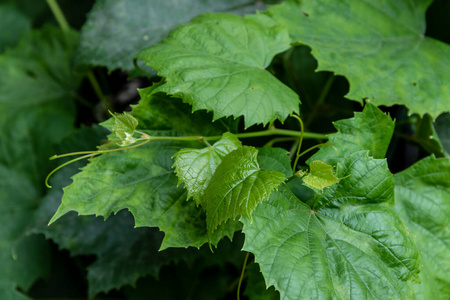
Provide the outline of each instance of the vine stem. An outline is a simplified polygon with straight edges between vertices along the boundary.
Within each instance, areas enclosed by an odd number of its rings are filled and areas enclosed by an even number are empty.
[[[295,115],[292,115],[290,116],[296,118],[299,122],[301,130],[301,134],[300,137],[296,154],[296,158],[293,165],[293,173],[295,173],[297,164],[300,157],[300,151],[302,144],[302,143],[304,136],[304,127],[301,118]]]
[[[57,1],[58,0],[46,0],[46,1],[49,6],[59,25],[64,32],[68,32],[70,29],[70,27]]]
[[[59,25],[63,32],[68,33],[70,30],[70,26],[68,22],[57,1],[58,0],[46,0],[46,1]],[[106,110],[111,110],[111,106],[109,102],[102,92],[99,84],[92,71],[87,72],[87,77],[95,93]]]
[[[238,138],[247,138],[267,136],[275,135],[279,135],[295,137],[301,137],[302,133],[293,130],[279,129],[273,127],[263,131],[233,134]],[[151,137],[151,140],[155,141],[158,140],[163,140],[186,141],[191,141],[198,140],[204,138],[208,140],[218,140],[223,137],[220,135],[216,136],[189,136],[173,137],[169,136]],[[325,134],[314,133],[308,132],[303,133],[303,138],[320,139],[327,139],[327,135]]]
[[[245,257],[241,273],[238,285],[237,292],[237,300],[240,300],[240,290],[244,275],[246,267],[250,252],[247,252],[246,257]]]

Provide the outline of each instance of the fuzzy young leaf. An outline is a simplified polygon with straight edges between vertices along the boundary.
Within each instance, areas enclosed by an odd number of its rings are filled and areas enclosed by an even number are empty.
[[[201,203],[206,209],[208,234],[212,234],[221,223],[229,219],[233,219],[240,215],[244,215],[251,218],[251,213],[259,203],[269,196],[271,192],[279,186],[286,178],[284,174],[276,171],[264,170],[260,169],[257,160],[257,151],[254,147],[244,146],[233,151],[223,158],[221,163],[217,168],[211,180],[202,197]]]
[[[113,134],[115,134],[118,138],[122,140],[121,146],[126,146],[132,144],[136,141],[133,137],[135,130],[139,123],[137,119],[133,117],[130,113],[125,112],[121,114],[115,113],[114,114],[110,112],[114,119]]]
[[[184,183],[186,188],[188,191],[188,199],[193,197],[197,204],[200,204],[201,197],[209,183],[216,169],[220,164],[224,156],[242,146],[240,141],[231,133],[225,133],[222,138],[212,146],[201,149],[183,149],[179,151],[174,155],[175,159],[174,168],[175,166],[175,172],[179,179],[179,184]]]
[[[329,187],[318,198],[315,205],[310,207],[297,198],[285,185],[281,185],[278,191],[272,193],[269,200],[262,202],[252,213],[252,222],[246,217],[240,218],[244,224],[243,231],[246,236],[244,250],[252,252],[260,266],[268,287],[274,285],[276,290],[280,291],[281,299],[351,299],[409,299],[412,293],[408,281],[417,276],[419,264],[419,255],[401,220],[393,208],[394,192],[394,183],[385,161],[369,158],[366,152],[361,151],[349,156],[338,164],[336,174],[341,177],[352,174],[349,178]]]
[[[323,189],[335,184],[341,180],[333,173],[333,167],[324,162],[317,160],[310,162],[310,173],[303,177],[303,183],[307,186],[318,190],[323,191]]]
[[[422,253],[421,257],[423,266],[420,276],[422,283],[415,285],[417,299],[450,299],[450,232],[449,228],[450,220],[450,160],[445,158],[439,159],[428,157],[418,162],[409,168],[395,175],[395,208],[401,217]]]
[[[130,113],[125,112],[121,114],[116,113],[111,114],[114,118],[115,122],[114,123],[114,132],[119,138],[124,139],[126,138],[125,132],[132,135],[139,123],[137,119],[133,117]]]
[[[361,102],[365,99],[369,99],[378,105],[391,106],[395,104],[406,105],[412,112],[421,114],[428,112],[434,120],[441,112],[449,111],[450,94],[448,88],[450,77],[447,66],[450,65],[450,46],[440,41],[424,36],[426,27],[425,13],[432,0],[363,1],[347,0],[339,1],[317,0],[289,0],[277,6],[272,6],[269,10],[269,14],[282,24],[287,26],[294,42],[305,44],[312,48],[312,53],[318,61],[318,71],[327,70],[346,76],[350,84],[350,91],[346,97]]]
[[[290,40],[286,30],[268,17],[263,15],[249,16],[244,18],[233,15],[219,14],[206,14],[193,19],[189,24],[182,26],[171,32],[169,36],[160,43],[143,50],[137,57],[157,70],[159,75],[165,78],[166,82],[154,91],[163,92],[181,98],[186,102],[192,105],[194,111],[205,109],[214,111],[214,120],[225,116],[244,117],[246,127],[259,123],[265,124],[278,119],[282,121],[291,113],[299,111],[299,99],[295,93],[264,69],[268,66],[275,55],[286,50],[290,47]]]
[[[334,125],[338,132],[329,135],[329,143],[336,147],[338,152],[329,147],[323,147],[308,160],[322,160],[333,165],[339,160],[354,152],[362,150],[369,150],[369,155],[379,159],[384,158],[388,148],[394,129],[394,123],[390,117],[384,113],[373,104],[368,102],[361,113],[355,113],[354,118],[336,121]]]

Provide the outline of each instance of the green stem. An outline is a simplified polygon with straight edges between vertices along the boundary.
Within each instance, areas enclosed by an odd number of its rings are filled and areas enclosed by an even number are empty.
[[[71,160],[59,166],[50,172],[47,176],[45,180],[45,184],[47,188],[53,188],[48,183],[50,177],[57,171],[65,166],[77,161],[87,158],[95,156],[101,153],[90,153],[92,154],[85,155]]]
[[[265,147],[271,147],[276,143],[284,142],[288,141],[292,141],[296,139],[295,137],[278,137],[280,138],[276,138],[272,139],[264,145],[262,146]]]
[[[250,252],[247,252],[243,265],[239,281],[237,291],[237,300],[240,300],[240,290],[244,275],[246,267],[247,262]]]
[[[49,6],[59,25],[64,32],[68,32],[70,29],[70,27],[57,1],[58,0],[46,0]]]
[[[325,146],[332,147],[337,153],[338,151],[335,146],[331,145],[332,144],[323,143],[321,144],[320,144],[313,146],[299,154],[298,157],[300,157],[314,149],[315,149],[322,146]]]
[[[296,171],[296,168],[298,161],[300,157],[299,153],[301,148],[304,135],[304,128],[303,123],[300,117],[299,117],[295,115],[290,115],[295,118],[299,121],[301,132],[300,132],[301,134],[298,145],[296,154],[296,158],[293,165],[293,173],[297,172]]]
[[[323,104],[324,101],[333,83],[335,76],[334,74],[331,74],[328,79],[324,86],[320,95],[317,101],[318,106],[319,105]]]
[[[314,118],[317,113],[317,110],[318,106],[321,106],[325,100],[326,96],[327,96],[332,85],[334,80],[335,76],[334,74],[331,74],[328,79],[323,88],[315,105],[314,104],[314,108],[308,116],[308,118],[305,122],[305,125],[308,126]]]
[[[67,32],[70,31],[70,27],[57,1],[58,0],[46,0],[51,10],[63,32]],[[105,97],[102,92],[99,84],[91,70],[87,75],[88,79],[90,82],[97,96],[105,108],[105,109],[110,110],[111,108],[109,103]]]
[[[104,95],[96,78],[92,72],[91,70],[90,72],[88,72],[87,76],[95,93],[106,110],[112,110],[110,103]]]

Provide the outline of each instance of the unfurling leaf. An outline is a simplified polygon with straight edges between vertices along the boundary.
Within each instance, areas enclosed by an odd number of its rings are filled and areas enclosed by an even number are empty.
[[[114,124],[113,131],[116,135],[118,137],[122,140],[121,146],[125,146],[131,144],[133,144],[136,140],[132,137],[138,124],[138,120],[130,114],[126,112],[121,114],[115,113],[114,114],[110,112],[114,119]]]
[[[303,176],[303,184],[309,187],[323,191],[323,189],[335,184],[335,183],[339,182],[342,178],[338,178],[333,172],[333,166],[319,160],[314,161],[310,162],[310,172],[305,176],[305,172],[301,171],[297,172],[299,177]]]
[[[244,215],[251,219],[251,213],[263,199],[269,197],[270,193],[280,185],[286,178],[282,172],[260,169],[257,160],[258,151],[254,147],[244,146],[233,151],[224,157],[213,176],[201,199],[202,205],[206,208],[207,218],[207,228],[209,236],[222,222],[233,219],[239,215]]]

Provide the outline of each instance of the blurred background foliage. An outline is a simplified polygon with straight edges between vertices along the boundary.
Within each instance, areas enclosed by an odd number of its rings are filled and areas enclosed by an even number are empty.
[[[243,240],[242,234],[237,233],[232,242],[223,240],[213,254],[206,246],[199,249],[170,249],[158,252],[163,234],[154,228],[135,228],[131,215],[124,211],[105,220],[93,216],[79,217],[73,212],[49,227],[48,222],[60,203],[62,188],[71,182],[70,178],[85,163],[79,162],[61,170],[52,179],[53,190],[44,187],[44,178],[59,162],[51,162],[47,159],[56,153],[95,149],[108,132],[96,125],[107,118],[107,108],[119,112],[128,109],[140,99],[137,90],[159,80],[152,70],[133,66],[133,56],[143,48],[159,41],[173,28],[204,12],[219,11],[239,14],[252,13],[278,1],[152,0],[114,1],[62,0],[58,2],[72,30],[62,33],[47,2],[42,0],[0,0],[0,178],[0,220],[0,299],[150,299],[199,299],[234,299],[245,254],[241,251]],[[315,72],[317,63],[306,46],[296,46],[276,57],[269,69],[274,75],[300,95],[306,130],[321,133],[334,132],[333,121],[352,117],[354,112],[363,109],[359,103],[343,100],[349,89],[348,80],[328,72]],[[421,158],[433,153],[440,158],[450,154],[450,115],[444,113],[433,122],[429,116],[408,115],[404,106],[381,107],[396,120],[396,132],[388,152],[388,162],[392,172],[403,170]],[[436,0],[428,10],[426,35],[450,44],[450,1]],[[250,261],[245,277],[243,299],[278,299],[278,294],[272,288],[267,291],[258,267]],[[245,141],[255,146],[263,146],[268,140],[262,138]],[[289,120],[279,127],[298,129],[298,123]],[[291,140],[276,144],[289,150],[295,148]],[[257,125],[249,130],[261,130]]]

